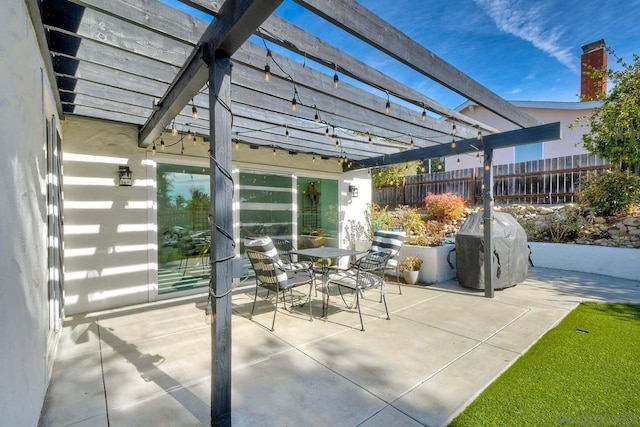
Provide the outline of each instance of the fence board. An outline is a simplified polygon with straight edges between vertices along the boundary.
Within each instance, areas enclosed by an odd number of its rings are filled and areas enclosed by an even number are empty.
[[[576,202],[581,183],[590,173],[600,173],[612,168],[606,160],[590,154],[584,154],[557,158],[494,166],[494,201],[499,204],[519,203],[552,204]],[[373,202],[382,205],[399,205],[422,206],[427,194],[455,193],[461,195],[471,205],[482,204],[482,184],[483,174],[482,167],[451,171],[419,174],[406,177],[401,186],[387,186],[373,190]]]

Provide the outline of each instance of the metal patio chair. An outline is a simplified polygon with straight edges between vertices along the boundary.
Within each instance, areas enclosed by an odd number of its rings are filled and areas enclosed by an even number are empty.
[[[278,303],[281,296],[286,310],[286,291],[289,291],[291,298],[291,306],[293,306],[293,288],[308,284],[310,286],[307,301],[300,305],[309,304],[309,310],[310,320],[313,319],[312,315],[311,292],[314,286],[314,273],[310,270],[300,270],[296,271],[286,270],[279,258],[273,257],[264,252],[248,249],[245,251],[255,273],[256,287],[250,317],[252,319],[257,299],[258,288],[262,287],[275,294],[275,301],[274,314],[270,331],[274,331],[276,314],[278,310]]]
[[[391,250],[384,250],[382,251],[370,252],[352,264],[351,268],[333,273],[329,274],[328,279],[328,284],[337,286],[344,302],[344,297],[342,293],[342,288],[346,288],[354,291],[355,295],[355,305],[358,310],[361,326],[361,330],[365,331],[360,306],[360,298],[365,289],[380,288],[381,292],[381,303],[383,301],[388,321],[390,319],[385,294],[386,294],[384,278],[384,273],[391,254]],[[327,305],[328,307],[329,292],[327,289]],[[345,302],[348,307],[353,307],[348,304]]]

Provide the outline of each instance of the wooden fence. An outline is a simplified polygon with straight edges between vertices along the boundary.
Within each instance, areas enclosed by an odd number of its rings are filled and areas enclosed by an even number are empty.
[[[584,154],[557,158],[494,166],[494,199],[496,204],[522,203],[547,204],[569,203],[577,201],[577,195],[580,190],[580,183],[589,173],[599,173],[611,169],[609,162],[592,154]],[[482,188],[483,172],[482,167],[477,168],[442,172],[420,174],[406,177],[402,185],[398,187],[388,186],[373,190],[373,203],[384,205],[399,205],[422,206],[427,193],[440,194],[449,192],[458,194],[465,198],[470,205],[482,204]]]

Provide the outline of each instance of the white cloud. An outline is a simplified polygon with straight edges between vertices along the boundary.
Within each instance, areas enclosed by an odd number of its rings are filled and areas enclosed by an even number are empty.
[[[561,27],[554,25],[548,21],[549,13],[543,10],[541,5],[533,2],[516,0],[474,0],[491,18],[499,29],[529,42],[535,47],[554,58],[559,62],[577,74],[578,70],[578,59],[572,54],[570,49],[562,46],[561,39],[563,35],[563,31]]]

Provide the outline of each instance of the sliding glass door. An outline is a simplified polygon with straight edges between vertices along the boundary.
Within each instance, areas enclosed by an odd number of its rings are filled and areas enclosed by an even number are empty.
[[[267,236],[294,240],[293,230],[294,226],[294,216],[293,177],[289,175],[282,175],[271,173],[241,171],[239,175],[240,186],[239,195],[239,209],[241,252],[244,253],[244,239]]]
[[[208,217],[210,206],[210,191],[209,168],[167,164],[157,164],[157,192],[158,250],[158,288],[159,294],[190,290],[208,285],[210,274],[209,262],[211,237]]]

